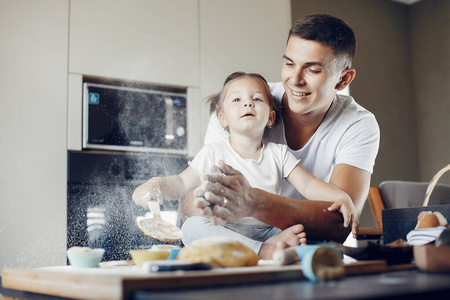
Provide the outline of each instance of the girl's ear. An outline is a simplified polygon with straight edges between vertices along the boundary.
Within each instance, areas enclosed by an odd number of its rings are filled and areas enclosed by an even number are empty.
[[[356,70],[353,68],[349,68],[345,70],[344,70],[342,74],[341,75],[340,80],[337,84],[335,88],[340,91],[346,88],[352,81],[355,78],[356,74]]]
[[[223,113],[224,112],[218,112],[218,118],[220,123],[224,129],[228,131],[228,124]]]
[[[269,127],[270,128],[273,124],[275,122],[276,116],[276,112],[273,110],[272,109],[269,115],[269,118],[267,123],[267,127]]]

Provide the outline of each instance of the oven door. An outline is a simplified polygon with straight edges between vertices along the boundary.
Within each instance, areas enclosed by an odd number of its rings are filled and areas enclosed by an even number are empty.
[[[186,89],[161,91],[85,82],[83,96],[83,149],[95,149],[165,153],[183,154],[187,153],[186,117]]]

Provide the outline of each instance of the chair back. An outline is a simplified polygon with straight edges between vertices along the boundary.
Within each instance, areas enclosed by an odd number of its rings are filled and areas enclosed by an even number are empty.
[[[425,182],[394,181],[393,181],[385,181],[380,184],[380,192],[386,209],[397,208],[404,208],[422,206],[424,201],[426,191],[429,183]],[[428,205],[437,205],[450,204],[450,185],[442,184],[436,184],[431,194]]]
[[[450,171],[450,163],[436,173],[430,183],[424,182],[401,181],[395,180],[384,181],[378,186],[371,186],[368,194],[368,198],[376,228],[360,228],[360,234],[358,234],[358,239],[366,239],[366,236],[371,236],[380,235],[383,228],[383,211],[387,209],[406,208],[417,207],[420,211],[423,207],[432,206],[436,209],[440,205],[450,204],[450,185],[436,183],[445,172]]]

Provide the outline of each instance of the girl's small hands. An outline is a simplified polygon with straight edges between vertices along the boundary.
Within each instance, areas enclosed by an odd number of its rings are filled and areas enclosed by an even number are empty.
[[[219,207],[216,205],[212,204],[203,197],[204,193],[204,191],[201,186],[194,191],[194,196],[195,194],[197,198],[194,199],[194,203],[195,207],[199,208],[201,212],[202,216],[209,218],[210,218],[213,225],[224,225],[228,222],[227,221],[217,216],[215,216],[215,208]]]
[[[154,177],[148,181],[148,191],[143,197],[145,202],[147,202],[151,200],[157,200],[160,205],[163,205],[164,201],[164,196],[162,192],[161,186],[162,182],[161,183],[161,178],[157,177]]]
[[[338,211],[343,215],[344,221],[344,227],[347,228],[349,227],[351,221],[351,228],[353,237],[356,239],[359,228],[359,219],[355,208],[354,207],[353,203],[349,203],[348,205],[339,201],[335,201],[328,209],[330,211]]]
[[[357,215],[354,215],[352,219],[352,230],[353,236],[356,240],[357,236],[359,229],[359,219]]]
[[[153,200],[157,200],[160,205],[162,205],[164,201],[163,194],[161,190],[161,185],[160,178],[154,177],[149,180],[136,188],[132,195],[132,198],[135,203],[136,204],[145,208],[148,208],[148,201]]]
[[[238,171],[227,165],[221,160],[218,165],[211,168],[211,173],[204,176],[203,180],[209,183],[203,186],[205,191],[204,195],[205,199],[214,205],[213,210],[214,215],[228,221],[238,220],[244,217],[251,216],[253,209],[256,204],[252,197],[251,197],[253,189],[241,172]],[[224,199],[227,199],[226,206]]]

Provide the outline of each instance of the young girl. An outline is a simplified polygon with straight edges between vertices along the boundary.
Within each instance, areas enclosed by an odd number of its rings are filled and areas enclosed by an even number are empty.
[[[270,128],[275,121],[276,117],[274,102],[267,83],[263,77],[257,74],[250,74],[237,72],[230,75],[225,81],[222,91],[218,94],[210,97],[211,109],[216,111],[222,127],[229,132],[230,136],[229,140],[219,141],[205,145],[190,163],[189,167],[179,175],[160,178],[153,178],[144,184],[147,194],[139,199],[133,195],[136,203],[145,206],[145,201],[156,199],[161,203],[166,199],[178,199],[191,189],[198,187],[202,184],[202,175],[210,173],[211,167],[218,164],[220,159],[243,174],[252,187],[260,188],[269,192],[279,194],[283,177],[307,199],[329,201],[334,202],[331,210],[338,210],[343,214],[345,228],[352,220],[352,230],[355,235],[358,227],[358,219],[356,210],[349,196],[333,186],[314,177],[299,165],[299,161],[290,153],[286,145],[271,143],[264,144],[262,140],[266,126]],[[182,229],[184,237],[182,242],[186,245],[197,239],[209,236],[222,236],[235,237],[259,254],[262,259],[271,259],[271,252],[262,244],[281,230],[251,217],[247,217],[215,227],[209,218],[201,217],[191,217],[184,222]],[[297,245],[305,243],[304,234],[297,228],[295,232],[298,242],[292,242]],[[195,201],[207,201],[202,198]],[[211,208],[203,205],[205,210]],[[222,205],[226,208],[226,202]]]

